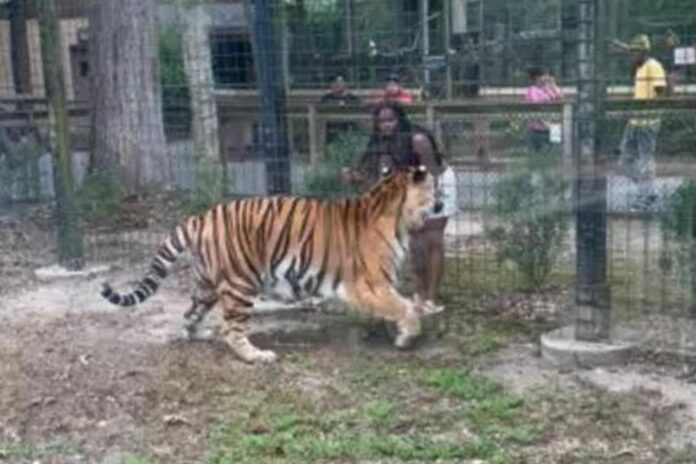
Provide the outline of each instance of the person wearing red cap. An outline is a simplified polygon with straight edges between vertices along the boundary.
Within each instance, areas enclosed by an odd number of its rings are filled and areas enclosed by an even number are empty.
[[[388,75],[385,81],[385,86],[374,100],[372,104],[378,104],[384,102],[395,102],[401,104],[409,104],[413,102],[413,96],[411,92],[401,86],[401,82],[399,76],[393,72],[392,74]]]

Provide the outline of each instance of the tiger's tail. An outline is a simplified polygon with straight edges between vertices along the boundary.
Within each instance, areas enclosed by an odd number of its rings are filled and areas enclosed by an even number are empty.
[[[143,278],[137,283],[132,291],[128,293],[120,293],[112,289],[108,283],[102,284],[101,296],[113,304],[125,307],[133,306],[146,300],[156,292],[161,282],[167,277],[169,269],[173,266],[179,256],[190,247],[189,221],[176,227],[162,244],[153,259],[148,270]]]

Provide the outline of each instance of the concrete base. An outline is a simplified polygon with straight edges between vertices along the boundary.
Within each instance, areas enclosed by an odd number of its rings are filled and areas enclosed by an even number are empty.
[[[579,341],[575,339],[575,327],[567,326],[547,333],[541,336],[541,353],[543,358],[564,367],[593,367],[619,364],[627,361],[636,348],[636,344],[631,341],[631,333],[618,331],[613,335],[611,340],[604,342],[591,342]]]
[[[54,265],[36,269],[35,272],[36,277],[40,280],[46,282],[70,279],[79,279],[92,278],[97,275],[109,272],[112,268],[108,265],[104,265],[88,267],[77,271],[72,271],[58,265]]]

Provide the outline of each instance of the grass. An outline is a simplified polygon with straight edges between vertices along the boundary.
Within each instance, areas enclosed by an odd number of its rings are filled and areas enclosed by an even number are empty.
[[[6,443],[0,442],[0,462],[16,462],[17,460],[30,461],[36,461],[52,457],[69,455],[77,453],[79,450],[76,445],[63,441],[57,441],[52,443],[42,444],[35,444],[22,442],[18,443]]]
[[[379,427],[387,428],[394,425],[395,421],[394,412],[394,405],[387,400],[380,400],[382,399],[368,402],[362,407],[364,416],[371,425]]]
[[[524,399],[506,392],[503,387],[465,369],[444,368],[428,371],[422,374],[423,380],[429,385],[447,394],[455,397],[465,402],[463,414],[473,431],[489,442],[501,445],[500,454],[506,445],[526,445],[531,444],[538,439],[538,425],[530,422],[529,408]]]
[[[323,405],[293,393],[287,388],[273,392],[247,406],[246,419],[219,424],[212,435],[206,462],[210,464],[282,462],[363,461],[393,459],[399,462],[459,461],[469,459],[481,459],[498,464],[515,463],[514,448],[533,442],[537,435],[535,429],[528,423],[526,405],[522,399],[509,395],[502,387],[464,370],[424,368],[416,364],[391,364],[369,367],[366,361],[350,380],[355,396],[348,402],[339,401]],[[474,433],[464,438],[457,432],[463,426]],[[446,408],[439,404],[444,400],[450,401]]]
[[[149,459],[142,458],[136,455],[128,454],[130,455],[125,456],[121,464],[152,464],[152,461],[148,460]]]

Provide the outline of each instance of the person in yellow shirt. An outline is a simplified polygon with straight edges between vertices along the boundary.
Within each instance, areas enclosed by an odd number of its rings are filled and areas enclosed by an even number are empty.
[[[638,196],[631,206],[635,209],[650,210],[657,198],[655,192],[654,183],[656,167],[654,156],[656,150],[657,138],[660,128],[660,120],[655,118],[631,118],[627,123],[620,146],[619,169],[638,186]],[[665,94],[667,87],[667,76],[661,63],[656,59],[649,56],[651,46],[649,36],[640,33],[627,44],[616,42],[620,47],[631,53],[634,70],[634,90],[633,95],[635,100],[653,100]]]

